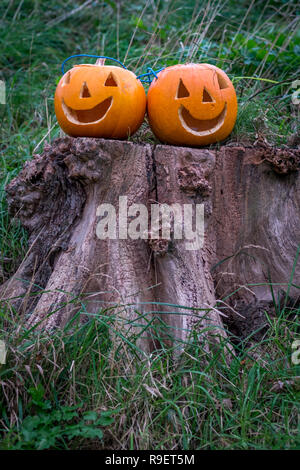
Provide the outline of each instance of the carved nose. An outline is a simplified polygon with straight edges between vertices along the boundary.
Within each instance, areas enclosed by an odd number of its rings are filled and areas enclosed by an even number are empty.
[[[80,98],[87,98],[91,97],[91,95],[87,85],[86,82],[84,82],[81,89],[80,94]]]

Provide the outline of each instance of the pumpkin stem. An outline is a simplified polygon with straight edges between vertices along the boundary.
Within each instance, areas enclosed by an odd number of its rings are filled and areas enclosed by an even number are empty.
[[[104,66],[105,64],[105,60],[107,59],[103,58],[98,58],[96,61],[96,65],[100,66]]]

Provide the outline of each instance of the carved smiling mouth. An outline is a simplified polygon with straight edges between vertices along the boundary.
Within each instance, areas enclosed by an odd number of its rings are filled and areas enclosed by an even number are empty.
[[[209,135],[214,133],[220,129],[224,123],[227,111],[227,103],[225,103],[224,107],[221,113],[216,117],[212,119],[201,120],[194,118],[186,108],[182,104],[180,107],[178,112],[180,120],[183,126],[188,132],[198,136],[204,136]]]
[[[63,99],[62,101],[62,106],[63,110],[69,121],[75,124],[92,124],[97,123],[104,119],[110,108],[112,103],[112,97],[109,97],[94,107],[90,109],[86,110],[77,110],[70,107],[66,105]]]

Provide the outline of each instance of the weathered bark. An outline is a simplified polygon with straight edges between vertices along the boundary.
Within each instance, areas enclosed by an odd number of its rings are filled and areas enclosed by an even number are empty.
[[[154,252],[154,272],[159,286],[155,289],[157,300],[165,304],[173,304],[173,307],[169,305],[162,305],[159,309],[163,314],[163,318],[168,326],[169,336],[174,337],[181,341],[183,345],[194,326],[200,331],[213,332],[222,336],[224,328],[221,321],[219,311],[212,309],[216,303],[213,280],[210,271],[212,248],[207,234],[207,230],[212,214],[212,205],[211,196],[213,175],[216,157],[215,152],[205,150],[182,148],[176,148],[169,146],[157,146],[154,152],[154,156],[156,183],[156,196],[159,204],[179,204],[181,208],[186,204],[199,205],[204,204],[205,224],[204,232],[206,235],[203,247],[192,249],[185,237],[181,239],[172,238],[165,246],[153,239],[150,243]],[[193,307],[192,311],[177,307],[175,305]]]
[[[0,287],[0,299],[16,309],[21,314],[25,314],[29,325],[39,324],[49,329],[65,324],[84,303],[87,314],[95,314],[104,308],[109,309],[107,314],[117,314],[116,328],[126,328],[140,337],[139,344],[145,350],[151,349],[156,340],[144,326],[158,317],[166,322],[164,337],[172,336],[184,343],[192,329],[204,333],[225,335],[219,311],[224,304],[218,300],[239,289],[225,301],[230,311],[245,314],[271,300],[268,281],[278,284],[274,286],[275,296],[280,289],[292,296],[298,295],[296,288],[287,288],[299,242],[300,222],[298,217],[300,200],[298,166],[300,150],[279,150],[260,147],[251,148],[224,147],[219,150],[194,149],[166,146],[137,145],[132,143],[99,139],[63,138],[45,147],[43,154],[34,156],[7,188],[7,197],[11,214],[18,218],[29,233],[29,249],[26,257],[13,277]],[[158,240],[154,234],[150,206],[164,204],[193,205],[204,204],[205,224],[204,246],[193,250],[187,248],[188,239],[179,239],[174,236],[174,221],[170,220],[170,240],[165,239],[161,232]],[[149,209],[149,225],[143,239],[121,238],[100,240],[97,236],[98,206],[104,203],[112,204],[118,213],[120,196],[127,196],[127,207],[141,203]],[[300,270],[295,269],[293,283],[299,285]],[[248,285],[262,283],[263,287]],[[136,216],[132,212],[130,221]]]
[[[241,325],[239,332],[245,336],[262,324],[265,318],[261,311],[273,312],[271,283],[275,299],[288,295],[297,301],[300,291],[291,284],[300,286],[300,269],[296,257],[300,242],[300,183],[299,172],[295,171],[299,166],[300,151],[277,150],[277,153],[264,148],[251,149],[224,147],[219,153],[214,174],[214,206],[213,210],[214,222],[213,227],[216,239],[215,263],[216,267],[212,272],[215,280],[216,294],[218,298],[225,298],[230,295],[226,302],[244,317],[236,320],[237,325]]]
[[[57,254],[67,250],[70,233],[75,222],[80,218],[86,199],[86,194],[79,180],[69,178],[67,168],[63,160],[71,151],[71,141],[62,140],[52,147],[47,144],[42,155],[35,155],[33,160],[27,162],[17,178],[12,181],[7,188],[7,198],[11,214],[20,220],[23,226],[29,232],[29,249],[25,258],[12,278],[1,287],[0,294],[1,299],[12,299],[11,303],[16,310],[21,313],[31,312],[36,304],[38,297],[38,292],[44,289],[53,270]]]

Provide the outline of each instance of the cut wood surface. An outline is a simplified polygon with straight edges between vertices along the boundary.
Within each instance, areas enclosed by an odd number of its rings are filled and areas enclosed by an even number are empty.
[[[28,324],[50,329],[63,325],[81,308],[83,319],[106,308],[107,315],[116,310],[120,318],[121,329],[135,330],[143,350],[151,350],[156,340],[144,326],[155,318],[165,321],[164,334],[167,342],[173,336],[183,345],[192,329],[200,333],[225,335],[220,313],[222,309],[247,318],[272,300],[269,282],[273,283],[274,295],[282,292],[296,299],[297,289],[289,282],[293,273],[292,284],[300,286],[300,271],[295,261],[300,240],[300,210],[299,149],[272,149],[262,146],[250,148],[224,146],[217,150],[197,149],[97,139],[64,137],[46,145],[42,154],[33,156],[6,189],[10,214],[19,219],[29,234],[29,250],[15,274],[0,287],[0,300],[25,317]],[[204,245],[188,250],[190,240],[176,238],[171,217],[169,238],[152,234],[155,223],[151,209],[155,205],[161,209],[166,205],[189,205],[195,209],[202,204],[204,208]],[[143,238],[135,239],[118,236],[120,224],[116,227],[117,236],[113,239],[98,239],[97,229],[100,218],[99,209],[100,204],[111,204],[115,209],[118,223],[120,201],[126,202],[128,208],[140,203],[149,210],[149,223],[143,233]],[[129,221],[134,220],[138,211],[129,213]]]

